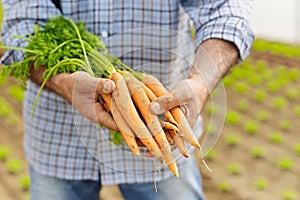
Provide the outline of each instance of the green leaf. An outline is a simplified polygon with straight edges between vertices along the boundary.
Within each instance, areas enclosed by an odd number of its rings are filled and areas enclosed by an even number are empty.
[[[112,136],[112,137],[111,141],[114,145],[119,146],[121,145],[123,141],[121,133],[118,131],[111,130],[109,131]]]

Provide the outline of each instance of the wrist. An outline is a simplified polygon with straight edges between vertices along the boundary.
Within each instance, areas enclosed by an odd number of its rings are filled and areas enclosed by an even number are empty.
[[[64,98],[69,102],[71,103],[72,101],[72,97],[73,87],[75,80],[75,76],[74,74],[60,73],[52,77],[46,82],[45,87],[55,92]],[[30,69],[30,72],[29,79],[35,83],[41,86],[43,82],[42,78],[44,71],[45,73],[46,68],[42,66],[36,69],[32,66]]]
[[[55,92],[61,96],[65,99],[70,103],[72,103],[73,85],[74,87],[75,79],[75,74],[61,73],[58,74],[50,78],[48,82],[47,80],[46,87]]]

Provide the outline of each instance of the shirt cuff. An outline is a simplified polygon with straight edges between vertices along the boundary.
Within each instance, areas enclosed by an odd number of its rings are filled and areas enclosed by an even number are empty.
[[[239,52],[240,59],[243,60],[249,55],[252,44],[254,39],[254,35],[252,30],[249,25],[246,21],[238,17],[231,17],[227,16],[229,17],[224,17],[218,18],[205,24],[201,27],[199,24],[195,24],[196,36],[196,45],[199,46],[203,42],[208,39],[214,38],[221,39],[231,42],[235,44]]]

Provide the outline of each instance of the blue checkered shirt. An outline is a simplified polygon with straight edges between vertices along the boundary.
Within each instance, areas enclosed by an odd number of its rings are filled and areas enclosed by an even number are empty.
[[[85,21],[90,31],[102,37],[110,51],[132,67],[152,74],[159,78],[166,86],[170,86],[180,80],[186,78],[193,59],[193,53],[196,47],[209,38],[219,38],[233,42],[239,50],[240,58],[244,59],[248,54],[253,40],[253,34],[249,26],[249,18],[251,10],[251,1],[229,0],[152,0],[146,1],[124,0],[119,1],[103,0],[62,0],[61,3],[64,16],[76,21],[80,20]],[[116,147],[109,142],[110,136],[105,129],[101,129],[95,124],[91,123],[77,112],[69,103],[55,93],[47,89],[43,89],[37,105],[34,118],[31,120],[31,111],[34,99],[40,86],[28,81],[23,110],[25,132],[24,137],[24,146],[27,157],[32,167],[42,174],[65,179],[79,180],[83,179],[98,180],[100,176],[102,184],[135,183],[154,181],[153,173],[159,164],[151,159],[132,155],[126,146]],[[48,0],[21,0],[17,1],[3,0],[5,13],[2,38],[4,44],[14,46],[26,46],[26,41],[12,36],[17,35],[27,36],[32,34],[34,24],[46,22],[48,18],[63,14]],[[19,51],[8,51],[2,60],[6,64],[23,59],[23,53]],[[172,175],[167,168],[163,168],[156,175],[156,181],[168,178]],[[190,21],[195,25],[196,39],[191,45],[189,36]],[[179,166],[185,160],[178,157]]]

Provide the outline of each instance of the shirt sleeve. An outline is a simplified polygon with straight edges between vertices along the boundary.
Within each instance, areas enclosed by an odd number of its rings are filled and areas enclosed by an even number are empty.
[[[240,59],[245,59],[249,53],[254,39],[254,35],[252,30],[250,26],[250,18],[252,10],[252,0],[186,0],[182,0],[181,4],[186,12],[194,23],[196,38],[196,45],[199,46],[203,42],[208,39],[213,38],[223,39],[230,42],[234,43],[239,51]]]
[[[16,47],[26,47],[28,43],[27,41],[15,35],[20,36],[27,37],[33,33],[34,25],[37,24],[42,24],[47,22],[48,18],[60,15],[60,12],[50,0],[31,0],[33,1],[23,0],[16,1],[8,0],[2,0],[4,15],[2,27],[2,41],[4,45]],[[6,64],[10,64],[17,61],[21,61],[23,58],[23,52],[18,50],[7,50],[5,54],[1,57],[1,63]]]

